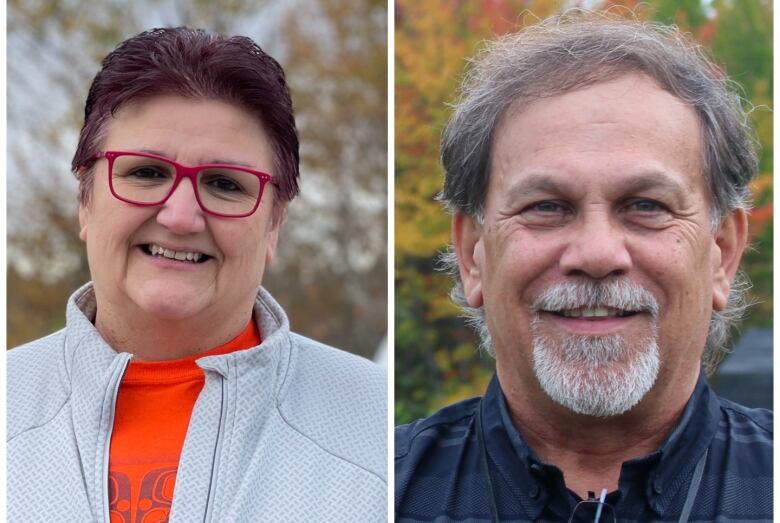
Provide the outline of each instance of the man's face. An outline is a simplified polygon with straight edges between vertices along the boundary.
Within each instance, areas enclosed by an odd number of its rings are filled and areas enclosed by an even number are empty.
[[[701,169],[702,137],[695,111],[642,75],[629,75],[520,107],[510,108],[497,129],[491,153],[490,177],[483,224],[461,214],[455,217],[453,229],[467,299],[473,307],[483,306],[495,348],[502,386],[519,387],[523,394],[537,394],[542,390],[565,407],[589,415],[617,415],[631,408],[653,387],[687,398],[696,382],[712,309],[723,309],[744,242],[744,214],[730,215],[713,235],[709,192]],[[578,408],[577,404],[600,392],[599,404],[615,396],[635,395],[627,402]],[[555,397],[573,391],[584,398]]]

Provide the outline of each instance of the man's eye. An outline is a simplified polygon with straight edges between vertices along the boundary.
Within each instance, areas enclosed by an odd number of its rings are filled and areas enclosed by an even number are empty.
[[[528,225],[549,226],[558,226],[569,222],[574,214],[572,208],[563,202],[546,200],[533,203],[524,207],[517,217]]]
[[[544,201],[535,203],[527,208],[527,210],[543,213],[558,213],[565,212],[565,208],[560,204],[555,202],[549,201]]]
[[[631,202],[628,207],[628,210],[633,211],[644,213],[654,213],[659,212],[664,210],[664,207],[659,203],[652,200],[636,200],[638,201]]]

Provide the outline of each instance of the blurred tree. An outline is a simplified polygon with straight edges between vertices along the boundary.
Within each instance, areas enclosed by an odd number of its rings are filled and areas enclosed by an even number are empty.
[[[771,325],[772,302],[772,117],[770,108],[772,100],[772,2],[762,0],[732,1],[671,0],[586,2],[488,0],[472,1],[432,0],[423,4],[409,0],[397,0],[395,6],[395,297],[395,422],[405,423],[465,397],[482,394],[495,366],[490,358],[475,355],[475,339],[446,296],[451,285],[449,277],[436,271],[436,257],[448,246],[450,219],[434,199],[444,180],[439,161],[439,137],[445,123],[468,57],[474,56],[483,40],[536,22],[566,7],[583,5],[676,25],[710,48],[725,72],[742,86],[744,96],[757,106],[750,116],[762,145],[760,176],[753,188],[757,207],[751,217],[752,242],[756,248],[747,254],[743,265],[755,283],[753,295],[757,301],[747,325]]]
[[[279,251],[279,264],[270,271],[266,286],[289,308],[292,324],[308,335],[371,357],[384,335],[387,325],[387,15],[385,3],[374,0],[327,0],[317,4],[318,11],[303,18],[298,10],[291,10],[281,18],[280,31],[289,43],[284,52],[284,61],[296,105],[301,142],[303,191],[300,200],[293,203]],[[323,22],[318,30],[312,31],[311,15]],[[322,31],[331,36],[323,40]],[[291,287],[289,281],[300,282]]]
[[[8,125],[9,133],[8,214],[8,347],[45,335],[63,325],[65,299],[75,288],[89,279],[83,247],[77,236],[75,183],[68,169],[83,118],[83,106],[90,82],[99,68],[99,61],[119,42],[151,26],[190,25],[228,34],[247,34],[281,62],[290,83],[302,147],[302,197],[291,205],[277,258],[265,277],[265,283],[285,307],[296,330],[311,337],[370,357],[386,332],[387,273],[386,250],[387,95],[386,48],[387,15],[384,5],[375,1],[345,0],[276,3],[251,0],[208,1],[146,0],[130,3],[112,0],[100,3],[8,0]]]

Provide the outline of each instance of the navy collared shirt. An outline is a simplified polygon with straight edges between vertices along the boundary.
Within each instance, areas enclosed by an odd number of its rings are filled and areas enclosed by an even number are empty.
[[[566,522],[580,498],[565,487],[563,474],[556,466],[539,461],[511,420],[498,379],[495,375],[484,397],[471,399],[447,407],[429,417],[395,429],[395,520],[403,522],[491,521],[491,502],[497,511],[500,520],[510,522]],[[745,522],[772,521],[772,450],[773,428],[772,412],[764,409],[749,409],[718,397],[701,376],[677,426],[658,451],[623,463],[617,490],[607,494],[606,502],[613,506],[618,522],[678,521],[688,495],[696,466],[707,451],[700,483],[693,495],[689,521]],[[481,409],[485,461],[477,437],[477,409]],[[492,494],[484,471],[486,465],[489,471]]]

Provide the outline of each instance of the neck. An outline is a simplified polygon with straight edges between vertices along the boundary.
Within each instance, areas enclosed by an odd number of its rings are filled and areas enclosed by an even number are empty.
[[[696,380],[671,387],[658,383],[637,406],[624,414],[607,418],[599,418],[577,414],[553,401],[539,387],[534,391],[512,386],[518,381],[503,376],[499,365],[499,378],[513,422],[537,457],[544,462],[555,465],[563,472],[566,486],[585,500],[588,491],[600,492],[603,487],[610,491],[617,490],[622,464],[626,461],[644,456],[658,449],[674,429],[695,386]],[[676,391],[673,396],[662,391],[670,389]]]
[[[240,334],[251,319],[252,308],[250,303],[241,313],[220,314],[214,313],[202,314],[192,318],[170,319],[157,318],[146,314],[116,314],[114,307],[98,307],[95,323],[95,327],[108,344],[118,352],[129,352],[139,360],[158,361],[184,358],[201,353],[228,342]]]

